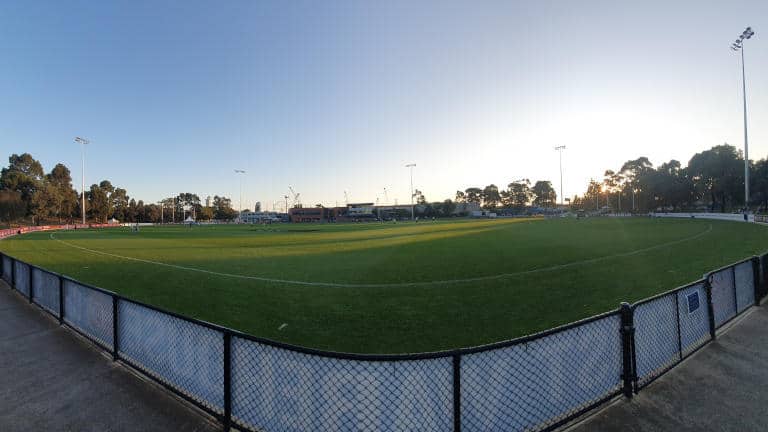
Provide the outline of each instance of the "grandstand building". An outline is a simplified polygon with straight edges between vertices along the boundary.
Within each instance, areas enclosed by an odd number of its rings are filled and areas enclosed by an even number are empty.
[[[321,206],[294,208],[290,209],[288,216],[290,222],[299,223],[344,222],[360,222],[382,220],[402,220],[411,218],[412,206],[408,204],[394,205],[382,205],[378,206],[371,203],[350,203],[343,207],[325,207]],[[455,215],[470,215],[474,212],[483,210],[475,203],[458,203],[453,213]],[[425,206],[417,204],[412,207],[417,216],[424,212]]]
[[[240,215],[240,221],[243,223],[265,223],[278,222],[283,221],[285,214],[282,214],[274,212],[261,212],[243,211]]]

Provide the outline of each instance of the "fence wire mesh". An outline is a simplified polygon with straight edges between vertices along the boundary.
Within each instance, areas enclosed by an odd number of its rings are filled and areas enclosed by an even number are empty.
[[[59,314],[59,278],[55,275],[37,268],[32,268],[33,292],[33,301],[55,315]]]
[[[2,277],[4,281],[10,284],[14,281],[11,280],[12,274],[12,260],[10,257],[3,255],[2,258]]]
[[[709,310],[707,306],[707,299],[704,282],[700,282],[681,289],[677,292],[679,312],[682,355],[685,357],[710,340],[710,319]]]
[[[748,261],[738,264],[734,268],[734,275],[736,294],[736,299],[737,313],[741,313],[746,309],[754,304],[755,297],[754,292],[755,285],[753,264],[752,261]]]
[[[634,310],[636,369],[638,384],[642,387],[650,380],[660,375],[680,360],[680,343],[677,313],[678,313],[677,298],[677,293],[673,292],[653,300],[637,305]]]
[[[30,266],[27,264],[20,261],[14,261],[14,280],[13,284],[18,291],[26,296],[29,296],[30,291]]]
[[[452,409],[453,401],[452,357],[406,361],[368,361],[322,357],[288,350],[236,337],[232,337],[232,414],[236,422],[251,429],[270,432],[319,430],[348,431],[445,431],[453,429]]]
[[[30,282],[34,301],[55,314],[63,300],[64,321],[111,351],[114,331],[118,332],[119,357],[214,414],[226,415],[225,340],[231,340],[229,360],[232,420],[246,429],[270,432],[315,430],[354,431],[452,431],[457,417],[462,431],[536,431],[552,428],[621,392],[623,375],[621,320],[618,311],[494,348],[436,358],[365,359],[347,358],[329,354],[319,355],[262,343],[226,329],[221,330],[115,296],[65,278],[62,283],[63,298],[59,299],[59,276],[2,255],[2,276],[21,292],[29,296]],[[633,306],[634,330],[633,370],[641,387],[711,340],[707,288],[703,280]],[[768,253],[758,260],[741,262],[709,274],[714,326],[719,327],[755,303],[755,288],[767,286]],[[113,320],[113,301],[117,301],[117,320]],[[458,394],[460,411],[453,412]]]
[[[63,284],[64,298],[65,322],[109,349],[113,348],[113,323],[112,296],[82,285],[70,280],[64,279]]]
[[[622,363],[622,347],[620,335],[620,319],[617,313],[536,339],[504,348],[462,356],[461,365],[461,408],[462,432],[497,430],[510,431],[527,431],[540,430],[557,423],[600,401],[617,393],[621,385]]]
[[[733,274],[733,269],[729,267],[710,274],[709,281],[711,286],[712,300],[716,328],[718,328],[735,316],[737,312],[736,307],[736,297]]]
[[[224,383],[223,370],[224,356],[223,333],[197,324],[144,306],[120,299],[118,303],[118,348],[121,358],[136,366],[212,411],[221,414],[224,408]]]

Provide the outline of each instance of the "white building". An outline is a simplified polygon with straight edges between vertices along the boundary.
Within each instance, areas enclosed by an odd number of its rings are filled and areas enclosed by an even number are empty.
[[[264,223],[279,222],[283,220],[280,213],[272,212],[261,212],[243,211],[240,215],[240,221],[243,223]]]

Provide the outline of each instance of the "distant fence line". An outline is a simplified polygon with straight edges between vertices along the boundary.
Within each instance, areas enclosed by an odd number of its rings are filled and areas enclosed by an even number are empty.
[[[622,394],[629,398],[716,337],[716,330],[765,297],[768,254],[750,258],[708,273],[703,279],[610,312],[528,336],[484,346],[431,353],[387,355],[352,354],[321,351],[272,341],[166,311],[49,271],[0,253],[0,273],[10,287],[69,327],[111,354],[114,360],[122,362],[217,418],[226,431],[232,426],[253,431],[485,431],[489,430],[540,431],[552,430]]]
[[[109,224],[65,224],[61,225],[50,225],[28,226],[0,230],[0,239],[16,235],[41,231],[64,230],[89,229],[90,228],[107,228],[118,227],[121,225]]]
[[[705,219],[744,222],[765,222],[765,216],[751,214],[737,213],[714,213],[704,212],[702,213],[690,212],[670,213],[656,212],[650,214],[654,217],[671,218]]]

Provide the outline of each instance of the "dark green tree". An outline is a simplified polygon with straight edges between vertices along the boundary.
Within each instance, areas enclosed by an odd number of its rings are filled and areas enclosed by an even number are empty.
[[[550,181],[544,181],[540,180],[535,183],[531,190],[534,197],[533,204],[542,207],[554,207],[556,203],[557,195]]]
[[[501,202],[501,196],[498,187],[494,184],[490,184],[483,189],[482,192],[483,207],[489,210],[496,209]]]
[[[696,192],[703,198],[708,200],[712,211],[718,210],[725,213],[726,209],[740,207],[743,203],[743,190],[744,178],[743,171],[744,161],[740,151],[726,143],[694,155],[688,163],[688,171],[695,186]]]

